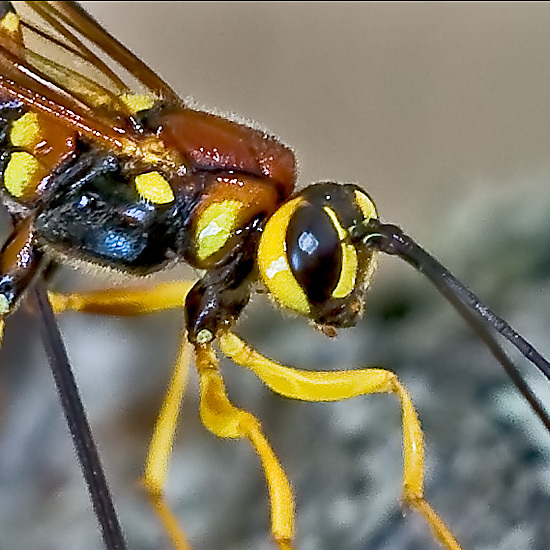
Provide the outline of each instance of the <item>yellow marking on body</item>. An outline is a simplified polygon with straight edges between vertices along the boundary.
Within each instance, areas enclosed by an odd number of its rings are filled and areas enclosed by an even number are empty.
[[[3,294],[1,295],[0,296],[0,315],[5,315],[10,312],[10,303],[7,297]]]
[[[20,20],[17,14],[13,11],[9,11],[3,18],[0,22],[0,27],[5,31],[10,34],[15,34],[19,32],[20,28]]]
[[[352,244],[342,244],[342,267],[339,279],[337,285],[332,293],[332,298],[344,298],[350,294],[355,287],[358,269],[358,261],[356,249]]]
[[[242,209],[243,205],[240,201],[234,200],[228,200],[211,204],[201,215],[196,226],[196,241],[197,257],[202,261],[219,251],[226,243],[236,229],[238,213]]]
[[[10,134],[10,138],[11,144],[15,147],[21,147],[31,149],[41,140],[41,130],[39,118],[37,114],[32,112],[28,112],[13,122]]]
[[[276,301],[283,306],[305,315],[310,314],[310,306],[306,294],[296,280],[289,265],[286,252],[286,233],[289,222],[299,206],[304,202],[304,198],[298,197],[283,205],[272,215],[265,227],[259,244],[257,257],[259,270],[263,281],[268,290]]]
[[[348,235],[347,231],[343,228],[335,212],[329,207],[325,206],[323,209],[325,213],[329,216],[338,234],[339,239],[342,240],[349,236]]]
[[[174,201],[175,197],[172,189],[168,181],[157,171],[137,175],[134,180],[136,189],[141,197],[155,204],[167,204]]]
[[[121,101],[130,109],[132,113],[136,113],[145,110],[151,109],[154,105],[156,101],[155,97],[149,94],[135,94],[127,93],[120,96]]]
[[[374,219],[378,218],[376,207],[373,202],[367,194],[359,191],[355,191],[355,197],[357,204],[361,210],[366,220]]]
[[[342,266],[339,279],[337,284],[331,295],[333,298],[343,298],[349,295],[353,290],[355,286],[357,276],[358,264],[357,253],[355,248],[352,244],[341,242],[342,258]],[[345,239],[349,236],[347,231],[343,228],[335,212],[329,207],[322,208],[330,218],[336,230],[341,241]]]
[[[4,173],[4,186],[9,193],[15,197],[19,198],[24,196],[28,191],[30,186],[34,187],[36,174],[40,169],[40,164],[34,156],[27,152],[13,152]]]

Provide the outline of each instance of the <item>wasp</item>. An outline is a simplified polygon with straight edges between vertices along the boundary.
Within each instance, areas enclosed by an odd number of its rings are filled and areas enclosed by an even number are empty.
[[[423,517],[446,548],[460,548],[454,536],[423,496],[423,438],[409,393],[396,375],[382,368],[337,372],[297,371],[259,355],[232,331],[252,295],[260,286],[282,307],[307,318],[326,335],[355,324],[364,311],[364,295],[380,253],[396,254],[437,280],[452,280],[458,308],[482,309],[482,318],[498,325],[498,320],[396,227],[381,223],[373,201],[360,186],[322,182],[295,192],[296,168],[293,152],[278,139],[255,127],[189,107],[157,76],[73,4],[32,3],[20,8],[6,5],[3,20],[2,90],[5,132],[3,178],[4,202],[16,227],[4,247],[3,314],[7,317],[51,261],[88,263],[142,277],[179,261],[187,263],[204,273],[197,283],[160,283],[146,288],[119,288],[108,291],[49,296],[55,310],[135,315],[171,309],[185,309],[186,329],[170,387],[152,440],[143,483],[174,546],[185,548],[190,546],[163,496],[166,468],[184,387],[189,354],[194,355],[200,383],[200,413],[205,426],[218,437],[248,440],[258,455],[266,477],[270,502],[272,535],[278,548],[293,547],[294,498],[287,477],[255,417],[228,399],[214,346],[256,375],[277,394],[306,401],[333,401],[370,393],[390,393],[397,397],[403,413],[404,500]],[[106,61],[118,63],[144,89],[137,94]],[[93,68],[92,76],[75,67]],[[60,56],[45,55],[49,47]]]

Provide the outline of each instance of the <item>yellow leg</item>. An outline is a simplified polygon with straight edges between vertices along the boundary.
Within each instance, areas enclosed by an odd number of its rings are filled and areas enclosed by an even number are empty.
[[[188,376],[189,365],[191,358],[191,348],[184,333],[180,347],[180,350],[164,401],[162,405],[152,437],[146,462],[144,476],[142,482],[151,499],[158,516],[177,550],[188,550],[190,547],[184,534],[171,510],[164,499],[164,488],[169,458],[172,451],[179,416]]]
[[[251,348],[231,332],[226,332],[218,336],[220,348],[225,355],[231,358],[238,364],[253,371],[274,392],[290,398],[311,401],[337,401],[371,393],[395,393],[401,402],[402,412],[404,464],[403,498],[410,506],[422,513],[438,539],[449,550],[461,550],[459,545],[445,524],[424,498],[423,480],[424,476],[423,456],[424,452],[422,431],[410,397],[393,372],[380,369],[360,369],[335,372],[305,371],[284,366],[266,358]]]
[[[184,308],[186,295],[195,283],[186,281],[175,281],[153,285],[147,285],[122,287],[78,293],[62,294],[50,292],[49,299],[56,314],[66,311],[77,311],[107,315],[128,316],[144,314],[169,309]]]
[[[199,373],[200,381],[201,404],[200,406],[201,418],[206,428],[216,435],[223,438],[246,438],[250,440],[262,463],[268,486],[271,510],[271,528],[273,536],[280,550],[291,550],[294,526],[294,505],[292,491],[287,477],[262,432],[258,420],[251,414],[232,405],[227,397],[221,376],[218,370],[217,358],[209,345],[196,347],[196,365]]]
[[[168,463],[176,433],[177,423],[186,386],[191,355],[191,348],[184,333],[181,338],[180,349],[171,380],[155,426],[146,462],[142,483],[150,498],[159,518],[174,546],[178,550],[186,550],[190,548],[185,535],[164,498],[164,488]],[[65,294],[49,293],[49,297],[55,312],[74,311],[121,316],[145,314],[168,309],[183,308],[185,301],[185,296],[194,283],[178,281],[153,285],[146,285],[131,287],[123,287],[80,293]]]
[[[196,351],[196,360],[201,382],[201,416],[206,427],[220,437],[249,438],[262,462],[270,492],[273,535],[281,550],[291,550],[290,544],[293,534],[293,499],[289,483],[271,448],[262,433],[258,421],[250,414],[234,407],[227,398],[217,366],[216,358],[210,347],[199,347]],[[143,484],[151,498],[156,511],[177,550],[186,550],[190,547],[186,538],[164,498],[163,492],[168,462],[175,437],[177,422],[186,385],[190,348],[183,335],[180,351],[164,402],[161,409],[151,442],[144,472]],[[66,295],[49,293],[56,314],[68,310],[93,313],[117,315],[135,315],[168,309],[183,307],[186,293],[192,287],[191,283],[172,282],[154,286],[119,288]]]

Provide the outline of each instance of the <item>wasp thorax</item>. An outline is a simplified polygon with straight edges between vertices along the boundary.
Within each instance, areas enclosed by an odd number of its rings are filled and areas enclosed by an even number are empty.
[[[263,281],[273,297],[280,305],[307,316],[317,323],[340,327],[353,325],[362,312],[363,294],[375,267],[373,252],[351,236],[350,229],[358,224],[377,217],[376,208],[366,193],[356,185],[342,185],[334,183],[321,183],[310,186],[281,206],[267,222],[260,243],[258,254],[258,264]]]
[[[247,227],[253,224],[255,220],[266,217],[274,211],[278,202],[275,190],[256,177],[236,174],[211,174],[207,192],[203,193],[199,202],[193,213],[192,231],[193,253],[189,259],[194,266],[202,268],[208,268],[226,262],[228,255],[232,254],[239,242],[243,242],[243,231],[247,233]]]

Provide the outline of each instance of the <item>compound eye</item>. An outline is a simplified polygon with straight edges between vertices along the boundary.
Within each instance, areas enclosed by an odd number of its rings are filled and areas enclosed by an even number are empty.
[[[308,201],[301,195],[284,204],[270,217],[264,229],[258,248],[258,266],[261,277],[272,297],[281,305],[317,320],[326,318],[324,312],[328,310],[342,308],[344,303],[339,300],[348,300],[359,284],[359,261],[358,254],[335,210],[329,206]]]
[[[286,249],[286,237],[288,225],[297,209],[305,202],[301,197],[297,197],[282,205],[269,219],[265,227],[260,240],[257,257],[259,271],[263,281],[271,295],[280,305],[305,315],[310,314],[310,304],[304,291],[298,283],[289,264]]]
[[[298,208],[292,217],[288,225],[286,237],[286,251],[290,267],[297,281],[306,294],[310,303],[321,303],[331,298],[332,294],[338,283],[342,268],[342,248],[339,235],[332,220],[322,207],[310,204],[304,204]]]

